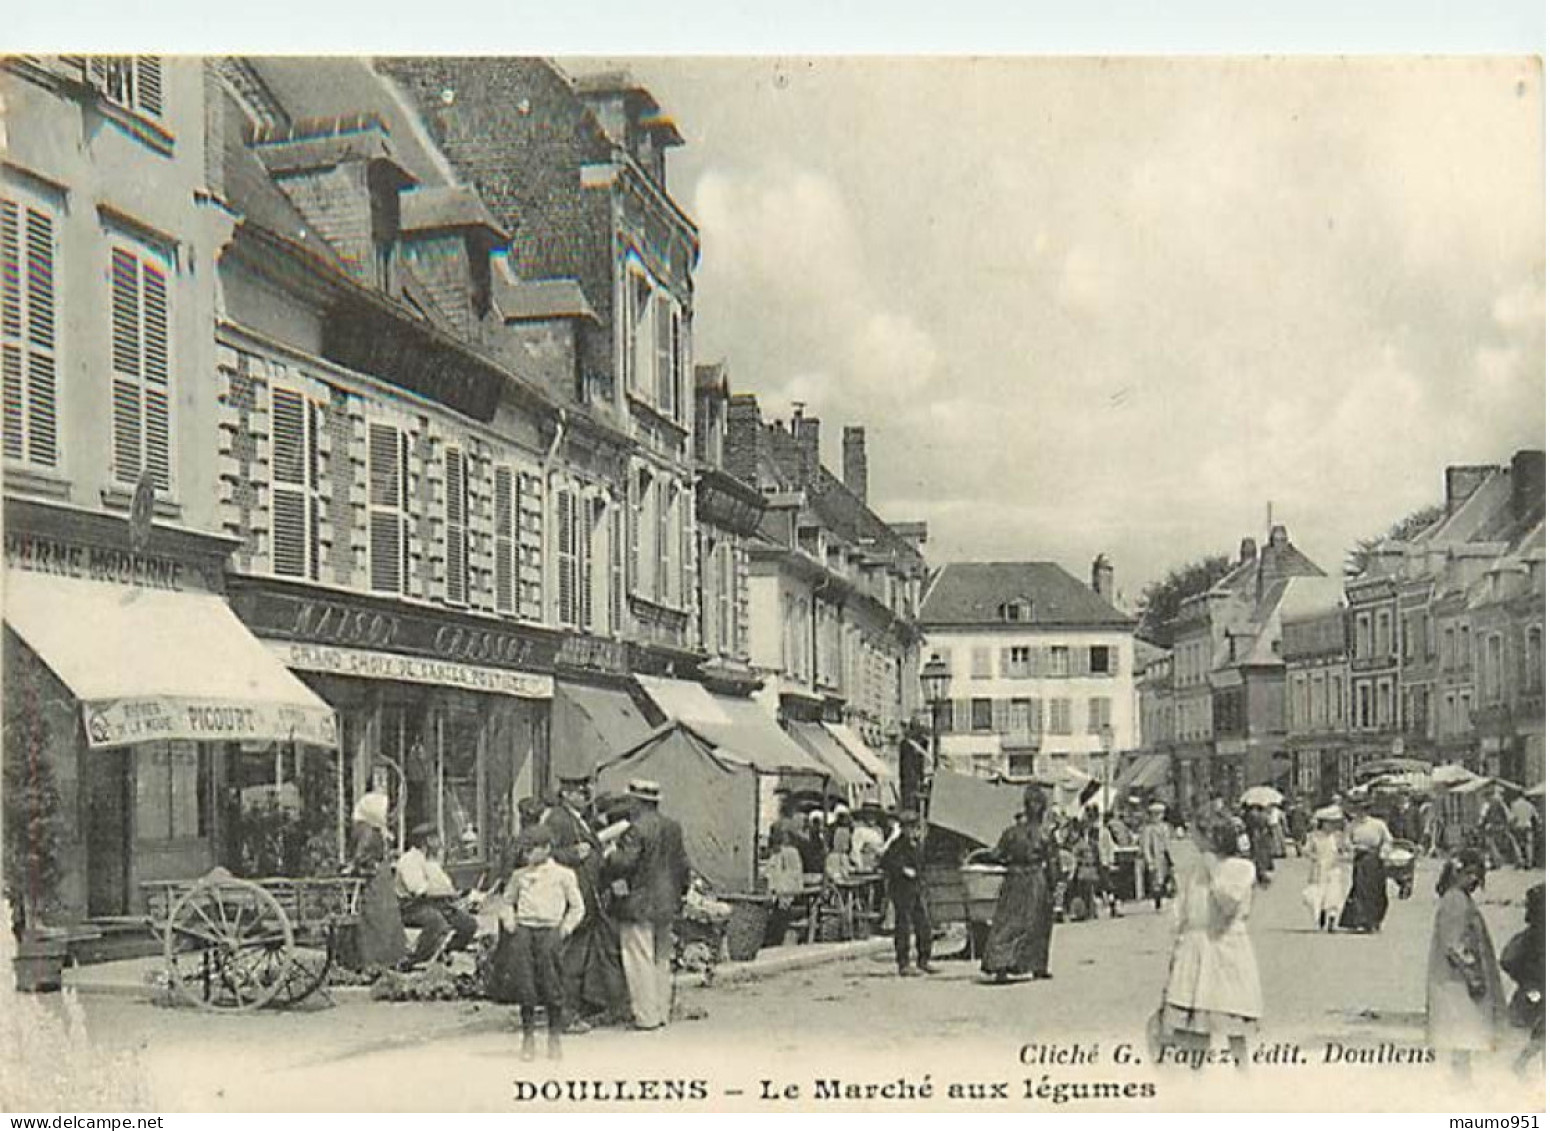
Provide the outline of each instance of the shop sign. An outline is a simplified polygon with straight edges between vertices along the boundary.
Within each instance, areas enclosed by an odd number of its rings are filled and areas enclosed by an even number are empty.
[[[269,646],[288,668],[348,677],[448,686],[471,691],[531,698],[552,698],[554,685],[552,676],[384,652],[296,642],[270,641]]]
[[[630,671],[628,646],[623,642],[584,636],[569,636],[561,647],[556,659],[556,664],[583,669],[624,674]]]
[[[329,747],[337,745],[336,726],[333,710],[325,708],[310,709],[280,704],[181,699],[177,697],[148,697],[86,702],[82,706],[89,746],[98,748],[161,740],[217,741],[293,741]]]
[[[499,624],[485,624],[426,613],[381,608],[340,597],[305,597],[239,588],[233,590],[230,602],[250,629],[262,638],[415,656],[473,666],[518,669],[520,675],[550,667],[559,639]]]
[[[64,541],[46,536],[26,533],[10,533],[5,537],[5,555],[7,568],[94,582],[177,592],[203,587],[190,581],[198,576],[177,559]]]

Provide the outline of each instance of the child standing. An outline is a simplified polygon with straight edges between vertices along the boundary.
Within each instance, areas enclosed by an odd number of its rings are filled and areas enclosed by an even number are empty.
[[[531,1061],[534,1057],[537,1006],[545,1008],[548,1030],[548,1058],[561,1059],[561,1036],[564,1026],[564,995],[559,963],[562,946],[584,919],[585,907],[575,872],[551,859],[552,840],[547,829],[537,825],[523,830],[515,842],[518,865],[505,888],[507,906],[502,913],[502,928],[508,935],[503,949],[510,964],[509,977],[519,1005],[522,1030],[521,1060]]]

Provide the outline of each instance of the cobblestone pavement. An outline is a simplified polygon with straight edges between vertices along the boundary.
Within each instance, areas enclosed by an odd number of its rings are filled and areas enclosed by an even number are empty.
[[[1412,900],[1394,900],[1383,932],[1372,936],[1324,935],[1313,930],[1299,899],[1307,862],[1290,858],[1258,897],[1251,923],[1267,1006],[1259,1064],[1244,1071],[1226,1065],[1159,1071],[1145,1061],[1144,1025],[1160,994],[1171,938],[1170,915],[1132,904],[1122,917],[1056,927],[1052,981],[996,986],[980,983],[973,963],[946,960],[933,978],[899,979],[888,953],[740,984],[682,990],[679,1003],[690,1017],[659,1033],[601,1031],[567,1040],[563,1063],[519,1064],[509,1010],[463,1003],[392,1005],[355,1000],[321,1011],[216,1017],[119,998],[85,999],[93,1037],[114,1049],[133,1049],[168,1109],[436,1109],[525,1110],[564,1087],[588,1087],[588,1106],[630,1105],[643,1080],[673,1080],[689,1094],[707,1093],[697,1106],[757,1107],[762,1093],[795,1085],[800,1103],[815,1103],[815,1079],[895,1085],[908,1107],[929,1072],[936,1104],[950,1081],[1008,1083],[1008,1102],[1051,1111],[1148,1106],[1336,1110],[1542,1110],[1543,1086],[1503,1075],[1507,1053],[1477,1070],[1473,1093],[1442,1064],[1400,1064],[1424,1042],[1424,978],[1434,907],[1435,862],[1423,862]],[[1523,891],[1543,873],[1495,872],[1479,900],[1499,949],[1521,925]],[[1036,1089],[1082,1081],[1150,1083],[1155,1098],[1056,1101]],[[1096,1047],[1098,1064],[1028,1064],[1021,1058],[1086,1056]],[[862,1106],[886,1108],[900,1101],[877,1093]],[[1324,1066],[1332,1048],[1355,1063]]]

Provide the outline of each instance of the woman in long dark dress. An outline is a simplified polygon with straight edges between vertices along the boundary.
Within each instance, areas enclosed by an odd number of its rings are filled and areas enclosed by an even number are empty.
[[[362,890],[359,903],[359,920],[355,934],[355,960],[358,970],[394,969],[406,956],[406,939],[395,887],[388,832],[388,797],[384,794],[372,791],[361,798],[353,814],[351,873],[367,880]]]
[[[1347,838],[1354,854],[1352,869],[1352,886],[1338,924],[1343,929],[1366,933],[1377,932],[1381,927],[1388,909],[1387,872],[1383,859],[1392,844],[1392,837],[1386,824],[1368,811],[1365,802],[1352,799],[1347,804],[1357,812],[1347,831]]]
[[[1002,984],[1011,976],[1031,974],[1036,979],[1050,979],[1049,961],[1053,916],[1053,890],[1048,873],[1054,849],[1044,825],[1048,798],[1039,786],[1029,786],[1024,795],[1024,818],[1003,831],[997,846],[996,857],[1008,869],[997,902],[982,962],[982,972]]]

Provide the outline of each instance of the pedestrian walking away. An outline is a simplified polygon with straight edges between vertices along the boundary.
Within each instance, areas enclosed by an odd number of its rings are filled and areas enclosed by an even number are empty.
[[[982,961],[982,972],[1001,984],[1020,974],[1039,979],[1050,979],[1050,947],[1054,914],[1052,874],[1055,850],[1048,822],[1048,798],[1042,786],[1030,785],[1024,791],[1022,819],[1017,820],[1002,833],[995,850],[995,859],[1007,869],[997,902]]]
[[[672,927],[679,914],[692,877],[680,825],[660,813],[661,788],[655,781],[631,781],[626,792],[633,804],[630,827],[620,836],[608,873],[625,881],[628,889],[617,908],[623,964],[636,1028],[646,1030],[659,1029],[670,1021],[672,1002],[671,960],[673,943]]]
[[[1455,1073],[1469,1075],[1474,1055],[1497,1049],[1507,1014],[1496,954],[1487,926],[1471,895],[1485,882],[1485,859],[1479,851],[1465,847],[1446,865],[1438,884],[1439,901],[1435,917],[1427,976],[1427,1043],[1432,1048],[1450,1053]]]
[[[894,939],[897,968],[901,976],[936,972],[931,963],[932,928],[925,900],[923,871],[922,820],[918,813],[908,812],[901,815],[899,835],[886,848],[880,861],[894,915]],[[915,942],[916,964],[912,967],[909,961],[911,935]]]

